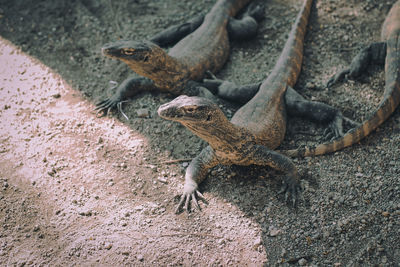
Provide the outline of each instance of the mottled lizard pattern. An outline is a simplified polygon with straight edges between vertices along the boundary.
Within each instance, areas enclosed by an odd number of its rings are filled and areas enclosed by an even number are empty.
[[[119,103],[143,91],[158,91],[170,93],[174,95],[198,95],[212,97],[212,93],[198,83],[204,76],[207,71],[216,72],[222,68],[230,53],[229,34],[239,38],[246,38],[254,35],[257,28],[257,23],[253,17],[258,18],[261,10],[260,6],[250,5],[240,21],[232,18],[251,0],[218,0],[211,10],[204,18],[200,16],[188,24],[170,28],[149,40],[155,41],[118,41],[104,45],[102,51],[104,55],[123,61],[136,73],[140,75],[125,80],[117,89],[115,94],[109,98],[97,104],[96,110],[105,111],[117,107]],[[195,30],[170,48],[168,53],[158,45],[167,43],[188,33]]]
[[[303,50],[303,42],[312,3],[312,0],[306,0],[303,5],[298,15],[279,59],[268,78],[263,81],[258,91],[253,98],[236,112],[230,122],[216,104],[206,98],[198,97],[181,96],[159,107],[158,114],[163,118],[179,122],[203,139],[207,141],[209,145],[196,157],[192,160],[186,171],[183,194],[177,208],[178,213],[183,206],[188,212],[191,200],[196,208],[200,209],[197,199],[205,199],[198,190],[198,186],[205,178],[209,169],[219,164],[228,165],[252,165],[269,166],[280,171],[284,172],[283,188],[286,193],[286,198],[290,198],[295,203],[300,190],[298,170],[288,157],[273,151],[283,140],[286,128],[286,113],[285,96],[287,89],[294,86],[301,70]]]

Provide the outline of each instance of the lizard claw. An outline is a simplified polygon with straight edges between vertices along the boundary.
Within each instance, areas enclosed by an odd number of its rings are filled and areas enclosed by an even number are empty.
[[[105,116],[109,114],[111,110],[116,108],[121,112],[124,117],[128,119],[126,115],[122,110],[122,103],[120,95],[116,93],[110,97],[95,104],[96,106],[94,110],[92,111],[97,111],[96,116],[98,116],[100,112],[101,113],[103,114],[99,117],[101,117]],[[110,81],[110,88],[107,89],[107,92],[117,87],[118,83],[114,81]]]
[[[110,100],[111,99],[106,99],[101,101],[97,103],[96,104],[96,108],[92,110],[95,111],[97,111],[96,116],[101,117],[108,115],[108,114],[112,107],[113,106]],[[101,114],[102,112],[101,116],[98,116],[100,112]]]
[[[121,101],[119,97],[114,95],[110,98],[103,100],[97,103],[96,104],[96,108],[92,111],[97,111],[96,116],[101,117],[105,116],[109,114],[111,110],[116,109],[122,114],[125,119],[129,120],[129,117],[123,112],[122,107],[122,103],[126,102],[128,101]],[[100,116],[98,116],[100,112],[101,113],[103,114]]]
[[[218,80],[218,78],[209,70],[208,69],[205,73],[207,74],[210,79],[214,80]]]
[[[330,142],[341,137],[345,134],[343,130],[343,121],[345,121],[350,124],[351,124],[352,128],[354,128],[360,126],[361,124],[346,117],[340,113],[336,115],[336,116],[325,130],[323,134],[324,141],[325,140],[329,140]]]
[[[118,103],[119,102],[115,102],[110,98],[111,99],[106,99],[97,103],[96,104],[96,108],[92,111],[97,111],[96,116],[100,115],[98,114],[100,113],[104,113],[99,117],[102,117],[108,115],[110,111],[116,107],[117,107]]]
[[[325,139],[331,139],[331,140],[342,137],[344,135],[343,130],[343,119],[341,113],[334,118],[325,131]]]
[[[126,120],[129,120],[129,117],[123,112],[122,107],[122,103],[126,102],[128,101],[121,101],[117,103],[117,106],[118,110],[123,116]]]
[[[327,141],[325,140],[330,140],[334,138],[335,138],[335,137],[330,127],[329,127],[325,129],[323,135],[322,140]]]
[[[343,120],[350,124],[354,127],[358,127],[362,124],[360,123],[359,123],[351,119],[344,116],[343,115]]]
[[[284,193],[285,193],[285,201],[289,204],[291,200],[291,206],[296,207],[297,205],[298,199],[301,194],[301,187],[298,181],[293,179],[287,179],[290,177],[286,177],[288,178],[284,180],[281,189],[277,192],[281,194]]]
[[[342,80],[345,76],[346,75],[350,73],[350,69],[346,69],[336,74],[327,81],[326,87],[329,88],[338,82]]]
[[[199,204],[198,200],[200,200],[207,204],[209,204],[208,203],[202,194],[197,190],[196,190],[192,192],[184,192],[181,197],[180,200],[180,201],[175,211],[176,214],[179,214],[182,208],[188,213],[190,212],[190,203],[192,199],[193,201],[194,206],[197,210],[201,211],[201,208]]]
[[[332,141],[343,136],[344,136],[343,125],[343,121],[345,121],[349,123],[353,126],[359,126],[360,124],[342,115],[343,114],[339,111],[338,110],[335,116],[331,122],[329,123],[328,128],[326,128],[323,135],[325,140],[329,140]]]

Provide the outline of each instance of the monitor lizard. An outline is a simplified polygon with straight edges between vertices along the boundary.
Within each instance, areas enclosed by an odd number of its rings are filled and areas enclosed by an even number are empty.
[[[255,96],[235,113],[230,122],[217,105],[208,99],[195,96],[180,96],[168,103],[161,105],[158,110],[159,116],[165,119],[179,122],[201,138],[208,142],[208,146],[202,150],[200,154],[193,159],[186,170],[184,190],[176,211],[178,213],[183,206],[187,212],[192,199],[195,208],[200,209],[197,199],[205,199],[198,190],[198,185],[204,180],[209,169],[219,164],[228,165],[252,165],[269,166],[285,173],[281,192],[286,192],[285,197],[295,204],[300,190],[299,175],[296,166],[289,158],[273,150],[281,143],[284,137],[286,128],[286,108],[303,114],[312,113],[316,120],[321,121],[331,118],[336,128],[341,127],[341,113],[329,106],[322,103],[315,103],[305,100],[297,94],[292,87],[297,81],[301,68],[303,53],[303,44],[308,18],[313,0],[305,0],[293,26],[279,59],[271,73],[262,83]]]
[[[175,38],[188,33],[194,29],[198,23],[198,18],[192,25],[172,28],[170,33],[167,28],[161,37],[150,38],[157,43],[146,40],[142,41],[133,41],[121,40],[104,45],[102,51],[104,55],[123,61],[135,72],[141,76],[132,77],[125,80],[118,87],[114,95],[98,103],[95,110],[107,112],[111,109],[116,107],[120,108],[120,103],[143,91],[157,91],[166,92],[176,95],[186,94],[191,95],[199,95],[211,97],[212,93],[198,83],[203,78],[206,71],[217,72],[223,66],[229,55],[229,31],[237,38],[253,36],[257,28],[257,23],[253,17],[260,18],[261,6],[251,5],[241,20],[236,20],[232,17],[251,0],[218,0],[211,10],[204,18],[200,26],[172,47],[168,53],[157,44],[165,44]]]
[[[227,28],[229,39],[238,40],[246,40],[255,37],[257,33],[257,22],[263,19],[264,13],[261,7],[262,6],[258,6],[252,2],[244,13],[241,19],[237,19],[234,17],[229,17]],[[199,14],[186,22],[179,24],[171,26],[156,34],[149,39],[152,42],[160,46],[165,48],[169,46],[174,45],[183,38],[194,31],[203,23],[205,16],[204,14]]]

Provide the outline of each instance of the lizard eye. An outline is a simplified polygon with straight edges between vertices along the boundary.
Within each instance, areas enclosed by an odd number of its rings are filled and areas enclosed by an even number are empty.
[[[133,55],[134,53],[134,51],[132,50],[123,50],[123,54],[128,55]]]
[[[206,121],[211,121],[212,116],[209,114],[208,115]]]
[[[194,113],[196,111],[196,107],[192,106],[188,106],[184,108],[185,112],[188,113]]]
[[[147,62],[149,60],[149,56],[145,56],[143,60],[145,62]]]

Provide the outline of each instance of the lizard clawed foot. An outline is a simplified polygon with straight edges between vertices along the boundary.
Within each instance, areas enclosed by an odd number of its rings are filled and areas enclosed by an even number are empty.
[[[96,116],[101,117],[105,116],[109,114],[111,110],[117,107],[121,112],[122,110],[120,106],[119,107],[121,101],[119,96],[114,94],[113,96],[104,100],[100,101],[96,103],[96,108],[92,111],[97,111]],[[118,83],[114,81],[110,81],[110,86],[107,90],[107,92],[117,87]],[[101,116],[98,116],[100,112],[101,114],[102,112]],[[122,112],[125,117],[126,115]]]
[[[218,79],[211,71],[207,70],[205,74],[206,74],[207,78],[204,78],[202,81],[202,86],[203,86],[209,90],[212,94],[217,95],[218,95],[219,89],[219,88],[225,81]]]
[[[329,88],[331,87],[338,82],[342,80],[346,75],[350,73],[350,69],[346,69],[336,74],[327,81],[326,87]]]
[[[117,108],[120,113],[122,114],[125,119],[129,120],[128,116],[123,112],[122,107],[122,103],[126,102],[128,101],[120,101],[119,99],[112,97],[107,99],[106,99],[97,103],[95,108],[94,111],[97,111],[96,116],[101,117],[105,116],[109,114],[111,110]],[[102,112],[101,116],[98,116],[100,112],[101,114]]]
[[[253,2],[251,3],[250,3],[245,13],[247,15],[253,17],[256,21],[260,21],[261,20],[265,17],[265,13],[264,8],[262,5],[257,4]]]
[[[188,214],[190,211],[190,201],[193,200],[194,205],[197,210],[201,211],[201,209],[197,199],[201,200],[205,203],[208,204],[207,200],[205,198],[198,190],[194,190],[193,192],[184,192],[181,197],[180,200],[180,201],[175,211],[176,214],[179,214],[181,209],[184,208],[184,209]]]
[[[334,119],[325,130],[323,135],[325,140],[329,140],[330,142],[341,137],[345,134],[343,130],[343,121],[347,122],[348,123],[352,126],[352,129],[357,127],[361,125],[361,124],[351,119],[344,116],[340,113],[338,113]]]
[[[285,200],[288,204],[290,201],[292,206],[295,207],[297,206],[297,203],[302,190],[300,185],[298,181],[295,179],[289,179],[289,177],[288,177],[283,181],[281,189],[277,193],[281,194],[285,193]]]
[[[97,111],[96,116],[98,117],[102,117],[108,115],[111,110],[112,110],[115,105],[110,99],[106,99],[101,101],[97,103],[96,104],[96,108],[92,110],[95,111]],[[100,116],[98,115],[101,113],[102,113]]]
[[[329,140],[331,141],[338,138],[342,137],[344,135],[343,128],[343,118],[344,118],[341,112],[339,111],[338,111],[333,120],[329,123],[328,128],[326,128],[324,132],[324,136],[325,140]]]

